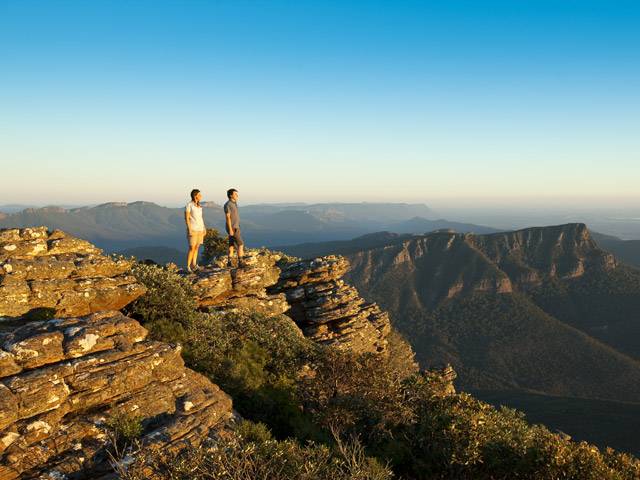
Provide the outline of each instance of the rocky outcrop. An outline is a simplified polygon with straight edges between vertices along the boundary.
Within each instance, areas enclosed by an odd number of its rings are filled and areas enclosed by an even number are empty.
[[[109,443],[108,427],[111,419],[125,415],[142,423],[142,442],[178,449],[185,445],[196,445],[231,416],[231,399],[208,379],[184,367],[179,347],[147,340],[147,332],[137,321],[112,311],[97,313],[81,318],[70,318],[28,323],[12,332],[0,336],[0,473],[0,479],[34,478],[45,471],[50,479],[76,472],[75,478],[92,478],[109,469],[109,458],[106,453]]]
[[[293,319],[307,336],[318,342],[360,352],[384,352],[386,347],[386,338],[391,330],[388,315],[375,304],[367,302],[361,298],[356,289],[340,280],[350,266],[344,257],[331,256],[286,264],[281,254],[262,249],[246,251],[246,266],[239,268],[227,268],[225,256],[198,272],[184,275],[192,282],[200,306],[209,310],[226,311],[245,309],[272,315],[285,313]]]
[[[197,445],[231,416],[231,399],[209,380],[184,366],[180,347],[147,340],[147,332],[139,323],[117,311],[144,293],[146,289],[130,275],[131,261],[104,256],[94,245],[61,232],[39,227],[0,230],[0,316],[16,320],[3,323],[5,332],[0,334],[0,480],[20,478],[60,478],[94,478],[110,470],[109,453],[114,418],[124,418],[133,423],[140,422],[142,444],[153,444],[165,449],[179,449],[186,445]],[[12,330],[8,325],[20,325]]]
[[[0,317],[17,317],[39,309],[50,309],[56,317],[80,316],[104,310],[120,309],[144,293],[145,289],[128,273],[132,262],[122,259],[115,259],[102,255],[100,250],[90,243],[68,235],[58,230],[51,232],[45,227],[0,230]]]
[[[270,290],[285,293],[290,309],[288,313],[302,329],[305,335],[320,343],[327,344],[360,352],[385,352],[387,339],[391,329],[388,314],[380,309],[377,304],[364,301],[355,288],[345,283],[341,278],[349,268],[349,263],[344,257],[334,256],[328,256],[317,259],[296,262],[284,268],[277,284]]]
[[[272,315],[282,314],[290,308],[284,295],[268,293],[267,288],[275,284],[279,280],[280,269],[277,265],[283,256],[277,253],[262,249],[246,251],[245,266],[241,268],[230,268],[226,266],[227,257],[221,257],[208,266],[195,273],[185,273],[185,277],[192,282],[199,306],[214,311],[250,310]]]

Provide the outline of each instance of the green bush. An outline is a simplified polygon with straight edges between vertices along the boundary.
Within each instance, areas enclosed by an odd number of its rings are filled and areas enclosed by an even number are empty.
[[[277,441],[273,439],[265,427],[247,422],[242,422],[234,433],[210,445],[185,452],[177,458],[163,456],[161,452],[143,451],[137,457],[137,461],[120,477],[124,480],[145,480],[149,478],[179,480],[248,480],[257,479],[280,480],[386,480],[393,478],[391,471],[374,459],[366,456],[362,447],[357,441],[346,442],[338,441],[335,449],[311,443],[303,446],[294,440]]]
[[[175,267],[166,267],[137,263],[132,267],[132,274],[147,288],[147,292],[127,307],[124,312],[141,321],[150,332],[152,338],[169,342],[185,341],[185,328],[197,317],[195,296],[191,284],[178,274]]]
[[[142,421],[142,417],[122,410],[117,410],[105,420],[105,426],[110,437],[113,448],[117,451],[122,451],[132,445],[141,435],[143,431]]]
[[[235,408],[245,417],[267,423],[279,437],[290,435],[313,436],[315,430],[303,413],[297,399],[296,379],[313,354],[316,347],[314,343],[304,338],[293,322],[286,316],[269,317],[256,313],[199,313],[196,320],[189,324],[185,332],[184,355],[187,365],[206,375],[233,397]]]
[[[204,264],[210,264],[215,257],[226,255],[228,251],[228,242],[227,238],[220,235],[217,229],[211,228],[207,228],[204,240],[203,258]]]
[[[543,426],[527,424],[522,413],[507,408],[497,409],[464,393],[448,395],[443,387],[447,382],[435,372],[425,372],[402,378],[393,361],[370,355],[352,355],[328,349],[314,365],[315,374],[302,379],[299,394],[306,410],[312,414],[314,422],[328,428],[333,427],[348,435],[359,434],[372,455],[391,463],[396,474],[415,479],[449,478],[454,479],[513,479],[550,480],[555,479],[598,480],[640,479],[640,465],[635,458],[610,451],[603,452],[585,442],[577,443],[564,436],[552,433]]]

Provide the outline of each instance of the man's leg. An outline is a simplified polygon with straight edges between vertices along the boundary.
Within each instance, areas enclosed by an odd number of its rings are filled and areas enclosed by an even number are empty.
[[[234,243],[235,243],[237,247],[238,257],[238,266],[244,266],[244,243],[240,229],[238,228],[235,232],[234,239]]]
[[[229,241],[228,254],[227,267],[232,267],[232,260],[234,253],[234,240],[232,236],[228,234],[228,243]]]

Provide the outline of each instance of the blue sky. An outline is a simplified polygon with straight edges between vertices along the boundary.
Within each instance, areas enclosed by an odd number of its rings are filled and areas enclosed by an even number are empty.
[[[0,203],[90,203],[144,199],[166,204],[181,202],[190,188],[198,186],[208,199],[221,201],[226,187],[237,186],[244,202],[391,200],[459,204],[570,202],[581,204],[640,204],[640,3],[636,1],[386,1],[110,1],[0,1]]]

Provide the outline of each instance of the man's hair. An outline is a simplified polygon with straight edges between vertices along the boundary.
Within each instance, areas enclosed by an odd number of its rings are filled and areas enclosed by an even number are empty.
[[[232,197],[230,196],[232,196],[234,192],[236,192],[238,191],[234,188],[232,188],[227,191],[227,197],[230,198]]]
[[[191,200],[194,201],[197,194],[201,192],[200,191],[199,189],[193,189],[190,193]]]

